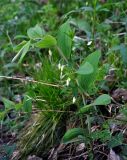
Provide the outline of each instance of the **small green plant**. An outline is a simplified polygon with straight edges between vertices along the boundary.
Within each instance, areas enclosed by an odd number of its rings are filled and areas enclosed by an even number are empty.
[[[36,154],[40,154],[41,149],[46,153],[53,146],[60,143],[63,136],[66,131],[66,125],[61,122],[67,114],[69,115],[67,119],[69,119],[71,112],[78,120],[78,115],[81,114],[86,113],[86,109],[89,115],[91,108],[97,106],[102,105],[106,105],[110,104],[111,100],[110,96],[106,94],[103,94],[97,98],[94,102],[88,105],[84,103],[87,95],[90,95],[93,87],[96,83],[96,79],[98,75],[98,70],[99,60],[101,55],[100,51],[96,51],[86,56],[80,66],[76,66],[77,62],[73,62],[72,46],[73,38],[74,34],[70,26],[68,21],[61,25],[58,32],[58,35],[56,39],[49,35],[44,35],[43,39],[39,37],[43,36],[40,26],[35,26],[34,28],[30,28],[27,32],[31,42],[30,43],[35,47],[44,48],[49,48],[54,46],[57,50],[53,50],[52,54],[50,53],[49,57],[43,55],[42,64],[42,68],[37,72],[35,72],[34,79],[38,82],[43,82],[48,84],[46,85],[42,85],[39,83],[31,84],[27,85],[27,94],[28,99],[24,100],[25,107],[28,112],[32,110],[29,108],[28,101],[31,105],[31,100],[33,101],[33,105],[40,110],[39,116],[35,121],[34,125],[28,128],[27,135],[24,130],[24,135],[21,139],[21,143],[19,143],[21,150],[20,158],[23,158],[27,155],[32,151]],[[76,128],[68,131],[63,138],[70,141],[77,137],[80,132],[85,135],[83,131],[82,124],[80,129]],[[86,134],[88,134],[90,129],[90,121],[87,128],[85,126]],[[61,58],[54,56],[57,51],[61,57]],[[26,53],[26,51],[24,55],[23,51],[21,57],[23,57]],[[86,116],[88,122],[90,117]],[[75,108],[70,109],[72,105]],[[82,103],[79,105],[80,100]],[[35,129],[36,124],[38,127]],[[37,40],[37,42],[32,42]],[[75,112],[72,111],[75,110]]]
[[[48,48],[52,47],[56,45],[56,41],[55,38],[49,35],[45,35],[45,31],[43,30],[42,32],[42,30],[37,24],[34,28],[30,28],[27,32],[27,34],[30,40],[28,41],[24,41],[19,44],[15,49],[17,52],[18,50],[18,52],[14,58],[13,57],[12,62],[14,62],[18,59],[16,58],[19,58],[19,61],[17,62],[21,63],[27,52],[29,51],[30,47],[35,47],[33,46],[40,48]]]
[[[0,110],[1,126],[5,125],[10,127],[12,131],[18,132],[18,128],[25,126],[18,138],[19,139],[18,146],[19,154],[15,159],[27,159],[29,154],[34,154],[47,159],[54,159],[54,153],[59,152],[59,148],[60,143],[65,143],[61,145],[69,148],[68,155],[72,155],[71,159],[79,158],[83,154],[74,153],[80,144],[84,143],[84,148],[81,152],[90,159],[108,159],[111,151],[118,154],[124,159],[126,159],[126,132],[125,125],[127,121],[126,114],[126,91],[127,85],[126,81],[127,71],[127,60],[126,56],[127,44],[127,33],[126,35],[127,24],[126,11],[127,5],[126,1],[98,0],[88,1],[74,0],[70,2],[62,0],[60,2],[56,1],[45,1],[41,0],[31,1],[20,0],[14,1],[5,0],[0,2],[1,7],[0,28],[0,82],[1,102],[0,106],[4,107]],[[22,98],[18,104],[13,102],[15,94],[22,95]],[[16,114],[16,118],[12,120],[7,120],[11,112]],[[9,154],[13,154],[9,147],[4,149]]]

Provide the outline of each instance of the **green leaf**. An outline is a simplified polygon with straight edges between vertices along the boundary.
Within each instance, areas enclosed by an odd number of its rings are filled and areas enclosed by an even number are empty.
[[[83,20],[76,20],[76,23],[79,29],[85,32],[87,35],[88,36],[90,37],[91,35],[91,29],[90,25],[87,21]]]
[[[3,97],[2,96],[2,100],[4,104],[6,109],[10,109],[14,107],[15,107],[15,103]]]
[[[6,144],[2,146],[1,148],[1,150],[3,146],[3,148],[5,153],[6,153],[7,157],[3,156],[4,157],[0,159],[3,160],[8,160],[8,158],[11,159],[8,157],[11,157],[16,148],[16,144],[13,144],[11,145]]]
[[[20,55],[19,63],[21,63],[21,62],[25,56],[29,49],[30,45],[30,41],[29,41],[25,43],[16,55],[12,60],[12,62],[16,61],[19,57]]]
[[[93,8],[88,6],[87,8],[86,6],[84,7],[79,8],[84,11],[94,12],[93,11],[95,10]]]
[[[121,57],[124,65],[127,67],[127,46],[125,44],[122,44],[114,46],[108,51],[108,54],[112,52],[113,51],[120,51]]]
[[[72,32],[72,31],[68,22],[67,22],[63,24],[62,24],[59,29],[57,38],[58,46],[62,52],[63,54],[66,58],[70,58],[72,45],[72,39],[70,35]]]
[[[120,47],[120,51],[122,59],[123,62],[126,67],[127,67],[127,46],[125,44],[121,44]]]
[[[110,139],[111,135],[111,133],[109,129],[106,129],[102,130],[97,130],[93,132],[91,132],[91,136],[94,141],[100,139],[98,140],[102,140],[100,141],[103,142],[103,143]]]
[[[78,138],[80,136],[84,136],[84,133],[85,135],[84,129],[80,128],[75,128],[68,130],[63,137],[63,143],[67,143],[75,139],[76,138]]]
[[[41,29],[42,28],[38,25],[36,25],[36,26],[27,30],[27,34],[30,39],[35,39],[33,40],[38,39],[42,38],[42,37],[45,33],[45,31]]]
[[[18,103],[14,105],[16,106],[15,107],[16,111],[20,111],[18,110],[22,109],[23,104],[22,103]]]
[[[76,73],[83,75],[85,75],[93,73],[94,70],[92,65],[88,62],[87,62],[82,65],[80,67]]]
[[[9,64],[5,64],[3,67],[4,69],[8,69],[15,68],[18,66],[16,63],[7,63]]]
[[[87,62],[91,64],[93,68],[93,72],[91,74],[85,75],[79,75],[78,78],[79,85],[82,92],[89,92],[92,87],[93,86],[97,76],[98,69],[98,65],[101,54],[100,51],[96,51],[86,57],[82,64],[82,65],[86,63]]]
[[[80,109],[78,113],[79,114],[82,113],[80,114],[85,113],[90,113],[91,109],[92,109],[91,105],[85,105],[84,107],[80,108]]]
[[[100,96],[92,103],[83,107],[79,110],[79,113],[86,113],[90,112],[90,111],[92,108],[92,106],[98,105],[96,106],[101,105],[107,105],[111,103],[111,97],[109,95],[105,94],[104,94]]]
[[[118,133],[120,134],[116,134],[115,136],[112,136],[108,143],[108,146],[111,148],[121,145],[122,145],[124,139],[123,138],[123,134],[122,133]]]
[[[24,47],[22,51],[22,53],[18,63],[21,63],[23,59],[28,51],[30,46],[30,41],[28,41]]]
[[[56,46],[57,42],[55,38],[50,35],[45,35],[47,36],[43,37],[43,39],[36,43],[35,46],[41,48],[49,48],[55,46]]]
[[[32,99],[27,97],[25,97],[23,103],[23,107],[24,111],[30,113],[32,110]]]
[[[100,96],[92,103],[92,107],[94,105],[107,105],[111,103],[111,98],[108,94],[104,94]]]
[[[22,41],[22,42],[15,47],[14,46],[14,51],[16,52],[20,52],[18,51],[28,42],[26,41]]]

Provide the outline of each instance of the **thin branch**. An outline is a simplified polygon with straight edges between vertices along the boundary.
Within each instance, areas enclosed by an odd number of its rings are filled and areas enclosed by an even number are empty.
[[[43,112],[51,112],[64,113],[76,113],[73,111],[67,111],[55,110],[40,110]]]
[[[0,78],[9,79],[22,81],[20,82],[28,82],[37,83],[43,85],[54,87],[61,88],[59,87],[63,87],[64,86],[57,85],[55,84],[42,82],[34,80],[23,78],[21,78],[13,76],[14,77],[8,76],[0,76]]]
[[[109,117],[101,115],[98,115],[101,117],[114,120],[115,121],[127,122],[127,120],[116,118],[118,117]]]
[[[101,151],[98,150],[95,152],[100,153],[106,156],[107,157],[109,156],[105,153]]]
[[[33,110],[32,112],[33,114],[37,113],[46,112],[50,112],[63,113],[76,113],[73,111],[66,111],[58,110],[54,110],[48,109],[50,110],[46,109],[48,110],[43,110],[39,109],[41,110]],[[21,112],[20,114],[24,115],[24,114],[28,112]]]
[[[126,35],[127,33],[125,32],[121,33],[113,34],[113,36],[119,36]]]
[[[86,156],[85,155],[87,156],[88,154],[87,150],[86,152],[76,156],[71,157],[68,159],[66,160],[72,160],[76,158],[78,158],[82,156]]]

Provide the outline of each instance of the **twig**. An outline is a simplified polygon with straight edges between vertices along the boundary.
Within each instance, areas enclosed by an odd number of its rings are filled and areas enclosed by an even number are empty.
[[[62,113],[76,113],[73,111],[69,111],[55,110],[47,110],[49,109],[45,110],[40,110],[42,109],[38,110],[32,111],[33,115],[35,113],[47,112],[51,112]],[[28,112],[21,112],[20,114],[24,115],[24,114]]]
[[[109,117],[101,115],[98,115],[101,117],[114,120],[116,121],[127,122],[127,120],[121,119],[114,117]]]
[[[88,154],[87,150],[86,152],[76,156],[72,157],[71,157],[68,159],[66,160],[72,160],[76,158],[78,158],[82,156],[86,156],[85,155],[87,156]]]
[[[51,112],[64,113],[74,113],[74,111],[67,111],[55,110],[40,110],[43,112]]]
[[[114,21],[108,21],[108,23],[113,24],[125,24],[123,25],[127,24],[124,22],[120,22],[116,21],[112,22]]]
[[[106,156],[107,157],[109,156],[105,153],[101,151],[98,150],[95,152],[100,153]]]
[[[113,34],[113,36],[119,36],[126,35],[127,33],[125,32],[121,33]]]
[[[14,77],[8,76],[0,76],[0,78],[9,79],[16,80],[20,80],[22,82],[28,82],[37,83],[43,85],[55,87],[59,87],[57,88],[61,87],[62,87],[62,86],[54,84],[42,82],[34,80],[23,78],[21,78],[13,76]]]

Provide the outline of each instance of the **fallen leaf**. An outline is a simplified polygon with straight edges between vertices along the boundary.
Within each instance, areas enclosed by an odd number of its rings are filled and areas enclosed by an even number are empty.
[[[113,92],[112,97],[116,100],[120,101],[121,100],[127,101],[127,90],[122,88],[119,88],[114,91]]]

